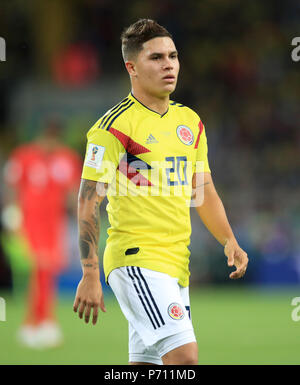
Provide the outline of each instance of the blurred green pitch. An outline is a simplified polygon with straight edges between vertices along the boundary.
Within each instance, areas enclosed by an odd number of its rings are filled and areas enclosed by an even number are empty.
[[[298,289],[260,291],[256,288],[246,288],[238,285],[234,288],[223,287],[215,288],[195,288],[191,290],[191,302],[193,322],[199,346],[199,364],[300,364],[300,322],[292,321],[291,314],[293,308],[291,304],[292,298],[297,296]],[[108,293],[105,299],[107,310],[106,314],[101,313],[96,326],[87,325],[72,311],[73,297],[61,297],[58,306],[58,317],[64,332],[65,342],[62,347],[45,351],[35,351],[19,346],[15,338],[17,329],[23,314],[23,302],[21,298],[6,297],[6,322],[0,322],[0,364],[96,364],[100,365],[121,364],[127,364],[127,323],[122,314],[114,297]],[[0,294],[5,298],[5,293]]]

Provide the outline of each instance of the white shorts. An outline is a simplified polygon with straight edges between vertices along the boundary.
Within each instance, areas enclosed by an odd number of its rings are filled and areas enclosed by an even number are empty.
[[[156,364],[162,364],[161,358],[170,351],[178,347],[196,340],[190,316],[189,288],[180,286],[177,279],[163,273],[143,268],[131,266],[116,268],[109,274],[108,282],[114,293],[118,301],[122,311],[129,323],[129,362],[148,362]]]

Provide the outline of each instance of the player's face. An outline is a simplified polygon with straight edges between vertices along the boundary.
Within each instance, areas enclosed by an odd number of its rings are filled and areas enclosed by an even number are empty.
[[[135,78],[139,85],[144,91],[156,96],[161,97],[168,95],[175,90],[179,71],[179,63],[177,50],[172,39],[168,37],[160,37],[149,40],[143,44],[143,50],[138,55],[134,63],[135,74]]]

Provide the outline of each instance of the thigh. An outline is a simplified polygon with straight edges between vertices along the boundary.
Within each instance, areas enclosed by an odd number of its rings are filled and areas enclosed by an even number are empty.
[[[186,339],[186,342],[179,345],[171,349],[162,356],[162,360],[164,365],[198,365],[198,347],[196,341]]]

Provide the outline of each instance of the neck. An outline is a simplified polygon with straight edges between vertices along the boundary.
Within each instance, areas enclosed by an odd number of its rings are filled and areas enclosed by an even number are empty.
[[[132,86],[132,90],[131,91],[134,97],[143,104],[150,109],[156,112],[161,115],[165,114],[167,111],[169,107],[169,94],[160,97],[147,93],[144,92],[144,91]]]

